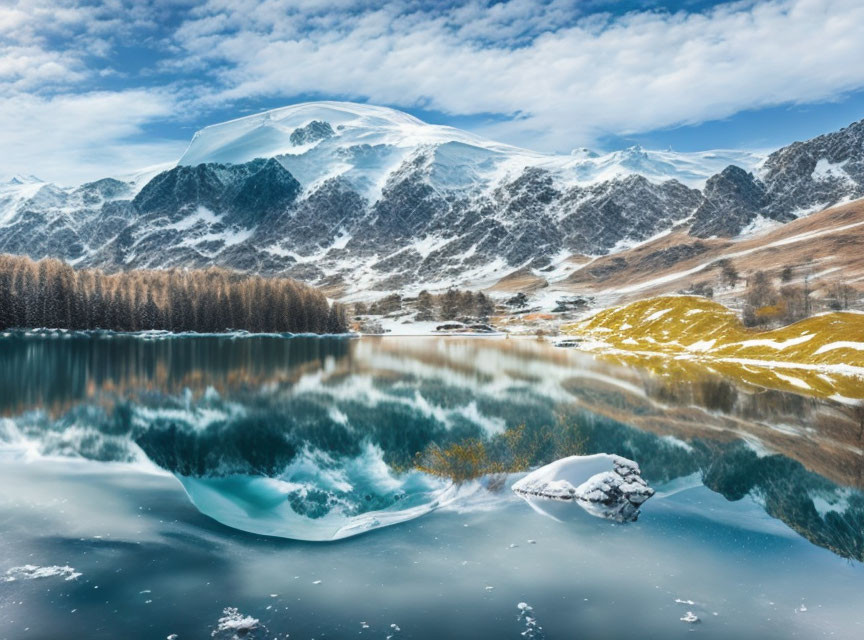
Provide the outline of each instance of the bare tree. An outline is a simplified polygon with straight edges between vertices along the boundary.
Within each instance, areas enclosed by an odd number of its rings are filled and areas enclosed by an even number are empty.
[[[730,259],[726,258],[721,260],[717,264],[720,269],[721,284],[729,288],[734,288],[740,279],[739,273]]]
[[[440,317],[444,320],[450,320],[454,319],[458,316],[461,306],[461,296],[458,290],[450,287],[440,298]]]
[[[858,290],[842,281],[834,283],[829,289],[828,298],[829,307],[834,310],[844,310],[848,309],[855,304],[860,296]]]
[[[767,323],[771,315],[776,315],[771,308],[779,303],[779,295],[768,274],[763,271],[757,271],[748,278],[748,285],[744,310],[743,321],[748,326]]]

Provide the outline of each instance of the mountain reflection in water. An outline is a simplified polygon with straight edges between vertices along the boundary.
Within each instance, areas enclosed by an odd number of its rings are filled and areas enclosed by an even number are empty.
[[[533,340],[411,338],[185,337],[157,339],[81,335],[0,337],[0,442],[46,455],[76,456],[94,460],[154,464],[177,475],[200,510],[228,524],[260,533],[314,539],[345,535],[419,515],[457,495],[461,486],[483,476],[485,490],[503,484],[494,478],[577,453],[611,452],[639,461],[647,482],[657,486],[692,476],[730,501],[750,496],[803,537],[846,558],[864,560],[864,408],[746,385],[703,371],[686,378],[609,363]],[[243,519],[226,510],[242,505]]]

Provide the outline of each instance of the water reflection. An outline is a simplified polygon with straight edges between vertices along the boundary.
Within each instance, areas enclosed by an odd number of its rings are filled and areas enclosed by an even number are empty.
[[[857,407],[746,385],[706,372],[694,372],[689,379],[607,362],[533,341],[474,339],[169,338],[13,336],[0,340],[0,440],[38,454],[154,464],[179,476],[198,509],[236,528],[290,537],[329,539],[411,518],[464,495],[473,479],[483,477],[482,491],[503,487],[500,476],[575,453],[616,453],[639,461],[645,478],[655,486],[694,477],[730,501],[752,495],[770,514],[816,544],[847,558],[864,559],[864,500],[862,494],[864,411]]]
[[[317,370],[325,366],[327,359],[343,359],[349,351],[349,341],[341,339],[259,337],[253,338],[202,337],[147,339],[108,334],[82,335],[54,333],[35,336],[16,334],[0,339],[0,415],[12,415],[36,408],[56,413],[76,403],[106,394],[119,396],[153,390],[165,393],[178,393],[187,388],[196,392],[212,387],[220,391],[294,379],[307,370]]]

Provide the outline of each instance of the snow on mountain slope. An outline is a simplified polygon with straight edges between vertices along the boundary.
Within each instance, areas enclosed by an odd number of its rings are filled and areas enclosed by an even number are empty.
[[[389,174],[396,169],[416,150],[421,148],[450,147],[435,154],[435,160],[441,167],[442,178],[456,174],[456,182],[464,183],[462,168],[487,168],[501,160],[520,156],[535,157],[540,155],[485,140],[478,136],[450,127],[427,124],[408,114],[384,107],[338,102],[314,102],[285,107],[207,127],[196,133],[189,147],[179,161],[180,165],[195,165],[208,162],[241,163],[257,158],[276,157],[308,189],[337,176],[345,178],[353,187],[374,197],[383,187]],[[327,130],[314,135],[298,136],[297,132],[313,123],[327,124]]]
[[[276,157],[303,185],[316,185],[329,178],[340,176],[374,199],[381,191],[389,174],[419,149],[432,152],[433,178],[437,185],[452,187],[492,186],[509,177],[518,176],[527,166],[549,170],[565,186],[593,184],[637,173],[656,183],[674,179],[694,188],[700,188],[707,178],[733,163],[752,170],[763,158],[752,152],[718,151],[683,153],[668,151],[649,151],[636,147],[601,155],[583,149],[569,155],[546,154],[495,142],[452,127],[428,124],[403,112],[383,107],[341,102],[316,102],[290,106],[204,128],[197,133],[179,163],[183,165],[194,165],[207,162],[240,163],[259,157]],[[296,133],[312,123],[327,123],[331,131],[308,140]]]
[[[291,133],[313,121],[328,122],[337,133],[343,147],[355,144],[382,145],[410,148],[426,144],[457,142],[507,153],[515,148],[485,140],[479,136],[451,127],[428,124],[406,113],[385,107],[345,102],[311,102],[284,107],[206,127],[195,134],[189,147],[180,160],[180,164],[198,164],[204,162],[244,162],[257,157],[269,157],[285,153],[292,154],[305,151],[309,146],[291,142]]]
[[[4,225],[22,203],[34,197],[36,194],[46,183],[34,176],[21,176],[17,175],[4,182],[0,183],[0,226]]]

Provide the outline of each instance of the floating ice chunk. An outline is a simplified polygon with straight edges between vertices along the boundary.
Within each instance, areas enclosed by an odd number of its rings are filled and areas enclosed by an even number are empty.
[[[252,638],[251,633],[257,630],[264,630],[259,620],[252,617],[241,614],[237,608],[233,607],[228,607],[223,610],[223,615],[218,621],[216,629],[212,632],[211,637],[227,640],[239,640],[242,638]]]
[[[587,456],[573,456],[561,459],[534,471],[512,485],[512,490],[525,498],[540,498],[565,501],[574,501],[591,514],[620,522],[635,521],[638,517],[640,506],[655,493],[642,478],[640,468],[636,462],[616,455],[606,454],[596,454]]]
[[[679,619],[682,621],[691,624],[695,624],[700,622],[700,618],[691,611],[687,611],[687,612],[684,616]]]
[[[521,602],[516,605],[520,612],[518,618],[520,622],[524,623],[525,629],[521,632],[521,636],[530,640],[542,640],[543,636],[542,627],[538,624],[531,606],[524,602]]]
[[[675,602],[679,604],[683,604],[690,605],[690,606],[695,605],[695,602],[691,600],[687,599],[687,600],[677,598],[676,597]]]
[[[9,569],[0,581],[5,582],[12,582],[18,580],[26,580],[44,578],[58,576],[63,577],[67,582],[76,579],[82,575],[73,568],[69,566],[52,566],[22,565],[24,566],[14,567]]]

